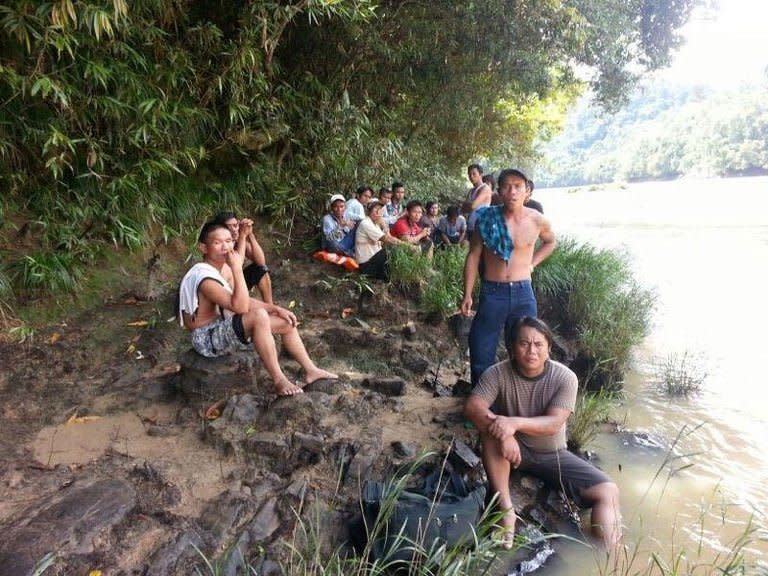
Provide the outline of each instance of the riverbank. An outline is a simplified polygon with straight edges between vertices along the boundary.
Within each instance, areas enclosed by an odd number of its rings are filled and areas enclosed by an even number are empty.
[[[184,384],[184,368],[179,365],[189,339],[172,315],[173,289],[183,268],[182,248],[170,248],[153,256],[149,269],[124,262],[124,272],[113,269],[102,300],[38,325],[23,343],[0,343],[0,403],[4,423],[0,446],[0,523],[7,537],[0,548],[0,564],[21,575],[49,561],[52,573],[86,573],[97,569],[106,574],[188,574],[204,563],[196,548],[213,561],[237,563],[231,547],[242,549],[246,561],[268,573],[285,560],[297,526],[297,510],[305,524],[321,517],[323,545],[327,551],[348,540],[347,527],[359,504],[361,482],[368,478],[382,481],[426,451],[434,453],[429,462],[437,465],[456,443],[475,448],[476,432],[465,427],[461,409],[469,371],[462,348],[445,323],[425,318],[417,305],[383,284],[373,282],[374,293],[360,306],[359,290],[337,268],[311,260],[306,254],[285,252],[271,262],[276,300],[296,312],[307,349],[319,365],[342,374],[340,382],[316,387],[295,398],[274,398],[258,363],[240,362],[225,386],[214,374],[210,388],[192,389]],[[533,510],[543,486],[529,482],[518,487],[521,510]],[[479,481],[480,467],[460,459],[450,465]],[[395,393],[370,383],[381,376],[403,383]],[[288,374],[298,376],[299,366],[283,357]]]

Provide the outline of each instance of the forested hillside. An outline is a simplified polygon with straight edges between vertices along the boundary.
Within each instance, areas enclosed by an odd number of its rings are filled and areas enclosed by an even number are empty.
[[[473,3],[442,0],[238,0],[223,3],[192,0],[59,0],[52,2],[11,0],[0,5],[0,245],[0,303],[40,290],[71,291],[105,244],[138,248],[149,240],[190,234],[211,211],[224,206],[270,215],[287,225],[298,216],[316,214],[332,192],[347,192],[362,182],[380,185],[401,178],[413,195],[430,193],[456,182],[468,161],[481,155],[514,164],[529,156],[538,135],[552,130],[586,82],[604,105],[615,105],[640,73],[665,65],[679,41],[677,31],[687,17],[694,0],[660,3],[653,0],[557,1],[481,0]]]
[[[730,87],[726,90],[697,87],[670,87],[654,84],[639,90],[627,106],[614,115],[604,114],[586,99],[582,99],[569,116],[562,133],[544,147],[544,162],[536,177],[539,185],[560,186],[635,180],[670,179],[685,176],[730,176],[768,174],[768,89],[764,86]]]

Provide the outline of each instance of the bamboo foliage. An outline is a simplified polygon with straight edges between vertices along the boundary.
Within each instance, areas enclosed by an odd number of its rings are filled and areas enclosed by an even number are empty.
[[[570,68],[615,31],[606,25],[602,36],[590,27],[590,12],[579,5],[554,1],[482,0],[476,3],[416,0],[236,0],[226,3],[168,0],[59,0],[48,2],[10,0],[0,6],[0,144],[0,238],[7,238],[11,227],[33,229],[37,249],[42,255],[77,246],[67,265],[77,266],[105,242],[134,247],[146,242],[152,230],[175,231],[197,227],[200,220],[227,200],[231,207],[267,211],[282,219],[315,215],[330,193],[353,190],[360,182],[385,182],[411,175],[411,182],[431,190],[454,178],[446,174],[478,154],[503,153],[500,162],[515,161],[532,153],[530,132],[553,130],[565,106],[551,113],[553,98],[569,101],[579,90]],[[641,0],[634,1],[612,15],[600,12],[601,21],[639,27]],[[521,134],[513,151],[498,149],[498,133]],[[20,263],[19,283],[26,284],[23,254],[12,256]],[[621,47],[622,37],[610,41]]]

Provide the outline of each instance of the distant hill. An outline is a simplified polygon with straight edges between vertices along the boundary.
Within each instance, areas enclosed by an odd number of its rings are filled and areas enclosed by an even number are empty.
[[[538,186],[561,186],[620,181],[632,181],[677,178],[683,176],[728,176],[768,174],[768,89],[764,86],[743,87],[720,91],[702,87],[678,87],[659,85],[646,85],[639,90],[626,106],[614,115],[605,115],[584,96],[569,114],[562,132],[543,147],[544,161],[534,177]]]

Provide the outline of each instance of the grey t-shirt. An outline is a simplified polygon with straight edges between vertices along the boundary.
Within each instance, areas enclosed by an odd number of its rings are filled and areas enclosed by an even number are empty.
[[[505,416],[533,417],[545,415],[549,408],[554,407],[574,411],[578,386],[578,379],[574,372],[561,363],[551,360],[547,360],[542,374],[534,379],[524,377],[516,370],[510,361],[506,360],[490,367],[482,375],[479,382],[472,392],[487,402],[497,414]],[[566,424],[553,436],[534,436],[518,432],[515,437],[531,450],[539,452],[550,452],[566,448]]]

